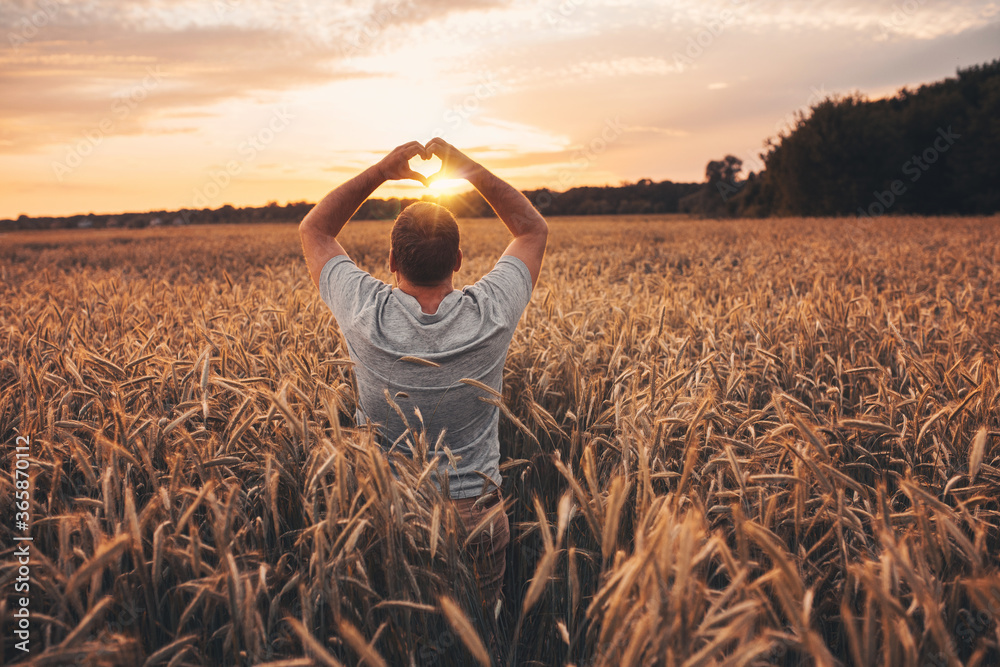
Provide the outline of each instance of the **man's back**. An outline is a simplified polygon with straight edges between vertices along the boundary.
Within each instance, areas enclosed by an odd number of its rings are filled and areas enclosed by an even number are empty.
[[[448,468],[450,493],[453,498],[475,497],[483,491],[483,481],[474,471],[480,471],[500,485],[499,467],[498,408],[482,400],[488,393],[462,379],[474,379],[501,393],[504,363],[513,332],[531,296],[532,285],[529,270],[521,260],[511,256],[502,257],[493,270],[474,285],[447,294],[433,314],[424,313],[417,299],[380,281],[359,268],[344,254],[330,259],[322,270],[319,283],[321,297],[332,310],[344,335],[355,370],[359,392],[357,421],[378,423],[384,442],[408,450],[406,442],[414,437],[384,396],[387,390],[415,432],[424,429],[432,447],[444,430],[442,442],[458,460],[458,468],[451,466],[441,447],[439,464]],[[412,356],[435,363],[437,368],[400,359]]]
[[[505,569],[505,552],[511,536],[502,493],[483,492],[484,482],[476,471],[484,473],[499,485],[498,407],[481,400],[489,392],[460,380],[474,379],[499,392],[508,345],[540,272],[548,235],[548,224],[523,194],[441,139],[436,137],[425,146],[413,141],[397,147],[377,163],[327,194],[300,223],[299,230],[308,271],[345,335],[358,383],[358,422],[369,420],[378,425],[390,443],[406,431],[401,420],[386,400],[387,391],[417,433],[423,424],[432,447],[441,431],[453,455],[462,457],[456,470],[449,470],[450,501],[470,535],[466,547],[473,560],[488,616],[496,619]],[[465,179],[484,197],[514,237],[493,270],[475,285],[460,291],[454,290],[454,273],[460,270],[463,258],[457,221],[448,209],[426,202],[414,202],[400,212],[390,234],[389,267],[398,288],[392,288],[357,268],[336,237],[373,190],[388,180],[415,180],[427,185],[427,179],[410,168],[408,161],[418,156],[428,160],[433,154],[442,160],[442,174]],[[402,358],[411,357],[439,364],[435,367]]]

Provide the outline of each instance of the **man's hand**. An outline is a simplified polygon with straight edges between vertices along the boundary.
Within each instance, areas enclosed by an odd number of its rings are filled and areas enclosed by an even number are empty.
[[[544,218],[521,193],[441,138],[434,138],[424,146],[415,141],[396,147],[376,164],[332,191],[305,216],[299,227],[305,257],[310,274],[317,286],[322,268],[331,257],[347,253],[336,238],[346,223],[373,191],[387,180],[415,180],[427,186],[429,180],[409,167],[409,160],[417,156],[428,159],[433,155],[442,159],[442,169],[436,177],[447,176],[465,179],[479,191],[512,233],[514,239],[504,253],[521,259],[529,270],[533,285],[537,280],[545,250],[548,229]]]
[[[427,186],[426,178],[409,168],[409,160],[418,155],[427,159],[431,154],[418,142],[414,141],[397,147],[377,163],[332,191],[307,214],[299,226],[299,230],[308,269],[313,281],[318,285],[319,277],[323,267],[332,257],[347,253],[336,238],[344,226],[366,199],[387,180],[413,179]]]
[[[409,161],[414,157],[419,156],[426,160],[430,158],[430,152],[418,142],[415,141],[396,147],[375,166],[384,180],[402,180],[409,179],[416,180],[427,187],[428,183],[426,178],[409,167]]]
[[[533,285],[537,282],[546,246],[548,229],[546,221],[524,195],[454,147],[440,138],[433,138],[425,147],[428,152],[442,159],[441,177],[456,177],[465,179],[479,191],[510,231],[514,238],[503,254],[513,256],[522,261],[529,271]]]
[[[426,160],[432,155],[437,156],[442,162],[441,170],[431,178],[458,178],[470,180],[481,166],[456,148],[440,138],[434,138],[425,146],[427,153]]]

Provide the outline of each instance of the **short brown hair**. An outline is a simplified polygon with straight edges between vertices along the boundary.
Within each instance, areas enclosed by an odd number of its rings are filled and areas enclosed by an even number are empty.
[[[406,207],[397,217],[391,232],[390,243],[397,269],[408,281],[416,285],[436,285],[451,275],[458,260],[460,235],[456,219],[447,208],[428,202],[416,202]]]

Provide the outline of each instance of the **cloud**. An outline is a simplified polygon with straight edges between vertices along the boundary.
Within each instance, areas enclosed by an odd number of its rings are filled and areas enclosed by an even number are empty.
[[[183,0],[94,1],[71,4],[68,0],[19,1],[0,4],[0,25],[6,26],[10,48],[0,51],[0,87],[6,92],[0,99],[0,153],[23,153],[78,139],[81,133],[110,119],[114,121],[111,133],[124,135],[175,130],[154,127],[157,121],[183,110],[203,109],[229,99],[271,95],[345,79],[385,76],[357,69],[348,63],[353,57],[386,48],[402,29],[454,13],[502,6],[500,0],[358,2],[324,5],[298,0],[277,4],[255,0],[217,0],[210,2]],[[151,70],[158,73],[154,86],[149,84]],[[130,113],[123,114],[123,100]]]
[[[836,2],[821,2],[790,4],[769,2],[770,10],[749,12],[745,15],[747,27],[761,30],[829,30],[845,28],[882,38],[891,35],[907,38],[927,40],[961,33],[988,20],[993,3],[971,0],[840,0]]]
[[[34,164],[39,179],[53,180],[49,163],[95,130],[129,139],[107,142],[87,165],[86,182],[114,181],[128,165],[149,165],[148,150],[158,153],[156,178],[135,173],[135,183],[151,192],[169,187],[163,175],[179,174],[171,187],[189,192],[184,173],[201,173],[226,155],[264,108],[287,103],[295,108],[297,123],[274,148],[274,159],[295,167],[303,183],[327,183],[327,167],[342,175],[374,158],[360,149],[422,136],[440,127],[448,140],[463,141],[526,188],[546,184],[568,168],[574,184],[642,178],[700,179],[707,159],[754,152],[811,101],[814,88],[836,93],[862,91],[877,96],[954,74],[955,69],[995,58],[1000,25],[1000,3],[968,0],[640,0],[352,0],[330,3],[298,0],[5,0],[0,5],[0,156],[6,180],[25,180],[25,165]],[[584,168],[566,167],[615,119],[626,129]],[[690,63],[677,64],[693,40],[702,47]],[[476,92],[486,78],[496,82],[495,91],[483,96]],[[188,133],[177,141],[154,139],[172,133]]]
[[[386,8],[393,9],[399,23],[419,24],[455,13],[491,10],[510,5],[509,0],[411,0],[404,2],[397,0],[395,2],[391,1],[377,3],[373,13],[377,13]]]
[[[207,106],[225,99],[249,95],[257,91],[280,91],[358,74],[336,72],[322,52],[311,57],[288,58],[281,34],[259,30],[224,28],[200,28],[175,31],[114,32],[106,26],[95,27],[92,40],[73,39],[64,34],[69,28],[53,30],[47,41],[38,40],[23,46],[18,55],[0,55],[0,85],[7,93],[0,100],[1,137],[5,152],[23,151],[71,139],[81,128],[108,118],[117,118],[115,134],[137,132],[165,111]]]
[[[663,76],[679,72],[679,68],[664,58],[652,56],[644,57],[622,57],[603,60],[595,60],[571,62],[557,66],[547,65],[539,65],[529,68],[506,68],[506,85],[532,87],[557,85],[602,79],[641,76]]]
[[[652,126],[625,126],[625,132],[630,133],[646,134],[661,135],[671,137],[684,137],[689,136],[689,132],[682,130]]]
[[[726,28],[771,33],[847,29],[870,35],[891,33],[908,38],[931,39],[941,36],[957,34],[987,21],[996,20],[1000,10],[996,2],[977,0],[814,0],[792,3],[779,0],[661,0],[644,23],[661,27],[668,25],[699,28],[723,24]]]

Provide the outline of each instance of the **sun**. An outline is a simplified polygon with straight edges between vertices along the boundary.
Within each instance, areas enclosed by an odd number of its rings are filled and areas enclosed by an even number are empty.
[[[467,181],[460,179],[448,178],[443,175],[438,178],[433,178],[442,170],[442,163],[439,157],[433,156],[425,161],[420,156],[416,156],[409,161],[409,165],[412,170],[430,180],[428,188],[436,194],[454,194],[468,187]]]
[[[439,194],[454,194],[469,188],[469,183],[463,179],[451,179],[443,178],[432,181],[429,186],[430,189]]]

